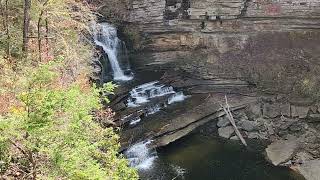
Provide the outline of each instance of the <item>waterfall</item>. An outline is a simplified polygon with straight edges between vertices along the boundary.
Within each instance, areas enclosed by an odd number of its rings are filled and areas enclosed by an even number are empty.
[[[138,86],[132,89],[129,93],[130,95],[127,100],[127,107],[132,108],[136,108],[141,106],[144,108],[140,110],[143,112],[144,116],[148,116],[156,113],[167,107],[172,104],[183,101],[190,96],[183,95],[185,94],[182,91],[176,92],[172,86],[167,86],[162,84],[158,81],[153,81]],[[123,118],[122,120],[125,121],[129,118],[130,125],[135,126],[140,122],[142,117],[138,117],[133,115],[132,116]],[[155,99],[158,97],[163,97],[160,99]]]
[[[113,79],[117,81],[127,81],[132,79],[134,77],[126,75],[125,75],[123,70],[122,70],[118,60],[118,54],[119,54],[124,42],[123,42],[118,38],[117,33],[117,29],[109,24],[107,23],[101,23],[99,24],[94,24],[92,28],[93,30],[93,35],[94,41],[96,45],[102,47],[104,51],[108,56],[109,61],[113,72]]]
[[[159,111],[161,110],[161,108],[160,104],[155,104],[155,105],[148,107],[146,111],[146,115],[150,115],[154,114]]]
[[[127,101],[127,106],[130,107],[137,107],[141,105],[142,104],[149,102],[150,99],[176,93],[171,86],[166,86],[162,84],[158,84],[160,83],[158,81],[154,81],[152,82],[151,82],[138,86],[130,91],[130,96],[128,100]]]
[[[151,81],[153,82],[146,83],[138,86],[134,88],[130,91],[130,96],[127,101],[127,106],[130,107],[139,107],[139,106],[148,102],[153,98],[158,97],[167,96],[165,95],[170,95],[167,101],[167,104],[164,104],[164,106],[172,104],[176,102],[180,102],[186,99],[189,96],[185,96],[183,92],[175,92],[172,86],[167,86],[159,83],[159,81]],[[152,114],[160,110],[161,108],[159,104],[154,106],[153,106],[148,109],[148,114]]]
[[[130,166],[134,167],[140,170],[144,170],[149,169],[152,167],[154,161],[157,157],[156,152],[154,149],[151,149],[147,146],[151,143],[150,139],[149,141],[137,143],[132,146],[127,150],[124,153],[128,160],[129,160]]]

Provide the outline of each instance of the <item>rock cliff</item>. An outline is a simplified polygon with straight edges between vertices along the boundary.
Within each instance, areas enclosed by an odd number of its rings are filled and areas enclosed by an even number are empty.
[[[302,82],[306,79],[314,84],[319,83],[317,79],[311,78],[320,68],[317,64],[320,54],[320,0],[314,0],[187,0],[133,0],[129,3],[127,16],[125,20],[129,28],[134,27],[139,30],[142,41],[141,51],[144,52],[142,59],[147,55],[157,63],[177,61],[175,65],[187,72],[203,79],[224,78],[239,78],[278,92],[290,93],[294,89],[299,89]]]
[[[133,0],[130,5],[129,9],[129,13],[127,21],[139,26],[141,30],[152,41],[147,44],[146,49],[156,51],[161,51],[183,49],[201,47],[213,46],[217,48],[221,51],[225,51],[233,48],[233,44],[237,44],[241,48],[249,37],[262,32],[267,32],[310,31],[319,30],[320,26],[320,1],[316,0],[215,0]],[[231,39],[234,43],[225,43]]]

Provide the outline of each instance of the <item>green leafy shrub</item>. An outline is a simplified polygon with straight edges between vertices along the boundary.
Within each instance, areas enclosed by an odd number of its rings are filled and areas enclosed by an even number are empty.
[[[112,93],[109,91],[114,89],[113,84],[109,83],[101,88],[89,87],[84,88],[79,82],[75,82],[65,89],[57,88],[53,83],[60,76],[52,70],[61,66],[61,63],[51,63],[32,70],[26,81],[22,84],[26,91],[20,93],[19,96],[22,105],[12,108],[12,112],[0,120],[0,136],[2,137],[0,147],[0,152],[8,152],[8,143],[13,142],[15,146],[19,147],[19,151],[27,157],[30,163],[30,167],[31,171],[36,171],[37,176],[43,178],[54,178],[58,177],[72,179],[136,179],[137,175],[135,170],[129,168],[127,162],[118,152],[119,146],[118,137],[114,132],[112,128],[102,128],[98,123],[94,121],[94,116],[90,113],[93,109],[97,109],[101,108],[100,97],[100,93]],[[16,156],[16,152],[9,152],[12,156]],[[1,159],[7,158],[2,154]]]

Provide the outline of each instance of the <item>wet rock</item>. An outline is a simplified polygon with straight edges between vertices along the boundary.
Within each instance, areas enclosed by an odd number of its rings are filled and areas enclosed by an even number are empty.
[[[239,122],[239,127],[244,130],[249,131],[247,132],[253,131],[257,129],[257,125],[256,122],[245,120]]]
[[[295,104],[299,106],[308,106],[314,103],[314,99],[310,98],[302,97],[294,97],[296,98],[292,98],[288,101],[290,101],[290,103]]]
[[[245,120],[249,120],[249,119],[245,113],[241,112],[235,116],[235,120],[240,120],[241,121]]]
[[[267,127],[267,131],[269,135],[274,135],[275,133],[274,128],[270,125],[268,126]]]
[[[279,106],[279,104],[271,104],[267,103],[269,104],[264,104],[263,109],[263,115],[266,117],[270,118],[274,118],[280,115],[281,114]]]
[[[295,132],[301,132],[304,128],[304,126],[303,125],[299,123],[294,123],[296,124],[292,124],[289,128],[290,131]]]
[[[291,115],[290,104],[280,104],[280,112],[282,116],[285,116],[290,117]]]
[[[310,109],[311,113],[316,114],[318,113],[318,107],[314,105],[315,106],[310,106]]]
[[[231,137],[231,136],[234,132],[234,128],[231,126],[225,126],[227,127],[222,127],[218,129],[218,132],[219,136],[224,137],[222,138],[227,138],[227,139]]]
[[[220,127],[225,127],[229,125],[230,123],[230,122],[224,115],[223,117],[219,117],[218,120],[217,126]]]
[[[111,108],[115,111],[118,111],[122,110],[126,108],[126,104],[123,102],[121,102],[116,104]]]
[[[207,123],[217,118],[225,115],[225,113],[217,102],[217,99],[224,99],[224,96],[217,94],[210,97],[211,98],[206,98],[206,96],[200,96],[205,98],[199,105],[190,107],[185,109],[182,114],[181,112],[174,117],[170,116],[165,116],[161,117],[161,121],[150,120],[143,123],[144,127],[138,126],[133,129],[128,129],[127,132],[130,131],[130,135],[129,132],[122,136],[122,142],[129,142],[123,139],[141,138],[141,136],[148,136],[149,139],[153,137],[153,143],[154,147],[164,146],[176,140],[185,136],[192,131],[198,127]],[[256,97],[247,97],[234,99],[231,96],[229,99],[230,107],[235,113],[238,110],[243,109],[250,103],[256,101]],[[232,135],[225,135],[226,138],[228,138]],[[122,146],[126,146],[126,144],[122,143]],[[233,128],[229,130],[233,132]],[[250,98],[253,101],[249,101]],[[219,128],[221,132],[222,128]],[[195,96],[192,97],[195,98]]]
[[[295,119],[287,118],[283,116],[280,117],[280,122],[278,124],[280,125],[278,125],[281,130],[286,130],[292,125],[298,121],[298,119]]]
[[[271,163],[277,166],[278,165],[287,161],[292,158],[297,149],[298,149],[299,145],[297,138],[293,137],[291,137],[287,140],[280,140],[276,141],[269,145],[266,149],[267,158],[271,161]]]
[[[317,112],[320,112],[320,104],[317,104]]]
[[[295,162],[301,164],[302,164],[308,161],[313,159],[313,158],[309,153],[305,152],[300,152],[296,154],[295,158]]]
[[[260,139],[260,134],[257,132],[249,132],[248,135],[247,135],[249,139]]]
[[[320,122],[320,114],[310,114],[308,117],[308,122]]]
[[[231,140],[235,140],[236,141],[240,140],[238,136],[233,136],[229,139]]]
[[[301,165],[297,167],[298,172],[304,176],[306,180],[320,180],[320,160],[318,159],[314,160],[308,161]]]
[[[262,115],[261,108],[260,106],[262,106],[258,103],[254,104],[252,104],[249,106],[247,108],[246,114],[249,119],[250,120],[254,120],[256,118],[260,117]]]
[[[303,119],[307,117],[309,109],[309,107],[301,106],[296,106],[292,105],[291,108],[291,116],[294,117],[300,117],[298,118]]]

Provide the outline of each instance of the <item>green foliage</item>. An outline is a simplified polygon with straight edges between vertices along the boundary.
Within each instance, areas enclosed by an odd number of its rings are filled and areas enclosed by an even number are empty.
[[[0,137],[0,174],[4,172],[5,171],[7,166],[8,166],[10,160],[9,151],[9,145],[7,141],[2,137]]]
[[[108,103],[107,95],[112,94],[116,86],[110,82],[105,84],[101,87],[91,86],[87,79],[91,70],[88,65],[93,53],[93,48],[84,38],[88,28],[87,24],[95,18],[89,8],[76,0],[48,0],[33,0],[31,6],[31,14],[28,55],[22,52],[23,0],[9,0],[7,11],[4,12],[5,0],[0,0],[0,21],[5,23],[0,23],[0,151],[0,175],[10,179],[5,172],[19,169],[19,173],[25,173],[19,178],[50,179],[113,179],[117,180],[138,179],[136,170],[128,167],[128,161],[118,153],[119,147],[119,138],[112,128],[102,128],[96,120],[94,112],[100,111],[104,103]]]
[[[89,87],[89,89],[82,89],[80,84],[76,82],[65,89],[60,89],[53,86],[54,81],[59,75],[52,70],[58,68],[62,63],[41,64],[37,69],[32,70],[31,74],[24,84],[26,91],[19,94],[22,105],[13,109],[11,114],[6,117],[2,117],[0,121],[0,138],[1,136],[0,151],[3,152],[8,151],[6,144],[11,140],[18,142],[25,152],[32,152],[37,159],[38,163],[43,163],[38,170],[43,178],[48,178],[65,177],[69,179],[136,179],[137,177],[135,170],[128,168],[127,161],[118,154],[119,143],[118,142],[119,137],[114,132],[111,128],[102,128],[94,119],[91,110],[101,108],[100,97],[100,93],[112,93],[114,86],[111,82],[101,88]],[[1,160],[7,158],[0,156]]]

